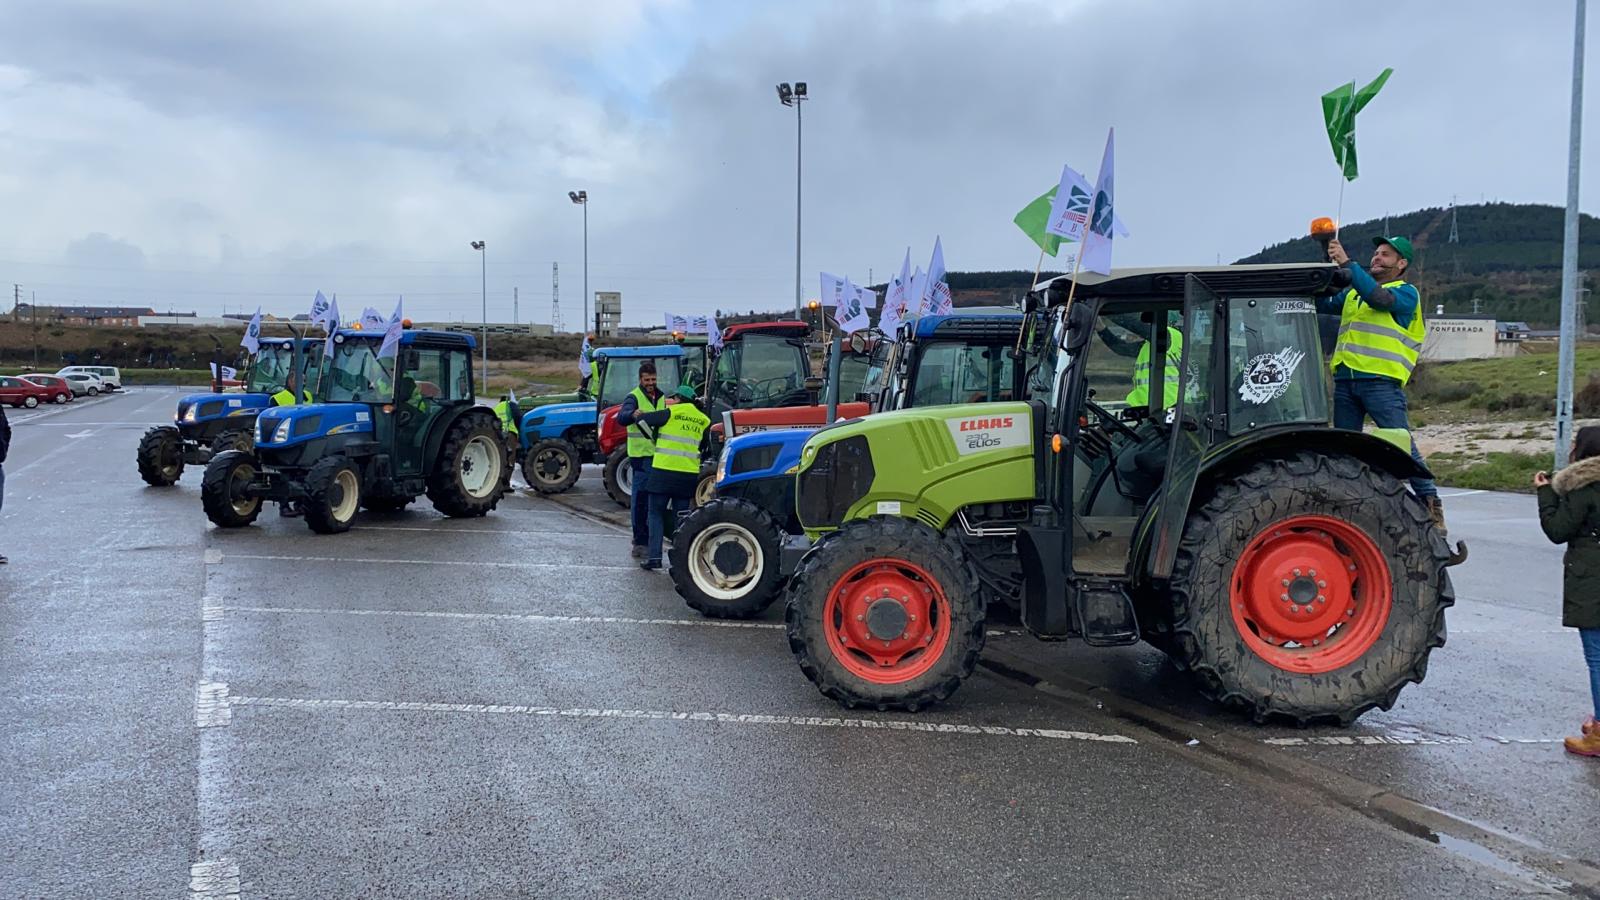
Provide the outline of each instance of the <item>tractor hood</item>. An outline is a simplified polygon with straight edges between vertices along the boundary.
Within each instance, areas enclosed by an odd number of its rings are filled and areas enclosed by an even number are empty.
[[[192,424],[230,417],[253,417],[270,402],[269,396],[263,393],[199,393],[183,396],[178,402],[175,419],[179,424]]]
[[[726,444],[718,464],[716,482],[718,489],[731,485],[760,478],[787,477],[793,474],[799,462],[803,446],[814,433],[812,428],[755,432],[735,437]]]
[[[557,434],[566,427],[577,424],[595,424],[597,404],[593,401],[579,401],[579,402],[548,404],[537,407],[524,414],[521,424],[521,430],[527,432],[535,429],[544,430],[555,424],[561,425],[553,433]]]
[[[797,512],[808,533],[837,527],[847,520],[872,515],[892,515],[916,518],[942,531],[959,510],[969,505],[1033,499],[1034,489],[1034,426],[1030,405],[1021,402],[926,407],[886,412],[830,426],[814,434],[802,449],[797,485]]]
[[[329,403],[268,408],[262,411],[257,420],[256,447],[261,448],[278,448],[290,446],[317,438],[337,434],[371,433],[373,428],[371,407],[360,403]]]

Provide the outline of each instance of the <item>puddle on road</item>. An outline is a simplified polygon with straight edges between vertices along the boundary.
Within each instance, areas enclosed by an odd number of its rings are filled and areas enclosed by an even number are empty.
[[[1421,836],[1451,853],[1509,876],[1532,883],[1547,889],[1564,893],[1579,894],[1575,885],[1551,875],[1528,868],[1504,857],[1479,844],[1451,835],[1426,830]]]

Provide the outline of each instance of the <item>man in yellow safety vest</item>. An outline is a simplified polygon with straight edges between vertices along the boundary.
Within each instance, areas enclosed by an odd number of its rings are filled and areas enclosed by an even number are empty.
[[[1178,328],[1168,326],[1169,346],[1165,358],[1162,409],[1169,409],[1177,403],[1180,380],[1180,363],[1183,344],[1182,335]],[[1133,388],[1126,397],[1126,403],[1131,407],[1146,407],[1149,403],[1149,390],[1151,378],[1150,366],[1151,343],[1146,341],[1141,344],[1135,363],[1133,374]]]
[[[666,408],[636,416],[635,421],[640,421],[655,429],[654,454],[649,476],[650,488],[648,503],[648,542],[646,556],[640,563],[641,568],[649,570],[661,568],[663,542],[668,515],[676,515],[688,507],[700,477],[702,440],[710,426],[710,419],[698,408],[694,387],[682,385],[675,390],[674,398]]]
[[[1413,256],[1413,246],[1406,236],[1374,237],[1374,251],[1366,269],[1353,261],[1337,239],[1329,242],[1329,259],[1350,271],[1353,286],[1344,295],[1319,300],[1320,311],[1340,314],[1338,334],[1331,362],[1335,386],[1334,426],[1358,431],[1369,416],[1380,429],[1409,429],[1405,388],[1417,364],[1426,332],[1418,289],[1404,279]],[[1445,530],[1443,510],[1435,484],[1428,478],[1411,478],[1412,490],[1425,502],[1440,532]],[[1412,438],[1410,455],[1421,466],[1426,466]]]
[[[617,418],[617,423],[627,428],[627,453],[632,476],[630,501],[633,542],[632,555],[634,559],[643,559],[646,555],[648,539],[648,511],[649,477],[655,452],[654,427],[640,421],[638,417],[664,409],[665,398],[657,386],[657,372],[654,362],[645,359],[639,366],[639,384],[622,402]]]

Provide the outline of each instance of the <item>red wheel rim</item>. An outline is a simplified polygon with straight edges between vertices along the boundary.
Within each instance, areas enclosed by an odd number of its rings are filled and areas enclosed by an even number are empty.
[[[901,559],[879,558],[857,564],[836,581],[829,591],[823,612],[824,633],[833,656],[854,675],[876,684],[899,684],[919,677],[935,665],[949,643],[951,624],[949,604],[940,584],[923,568]]]
[[[1230,604],[1233,620],[1241,637],[1254,653],[1280,670],[1312,675],[1330,672],[1355,662],[1374,646],[1384,629],[1393,605],[1391,574],[1386,558],[1365,531],[1349,522],[1325,516],[1303,515],[1279,521],[1256,535],[1239,556],[1231,583]]]

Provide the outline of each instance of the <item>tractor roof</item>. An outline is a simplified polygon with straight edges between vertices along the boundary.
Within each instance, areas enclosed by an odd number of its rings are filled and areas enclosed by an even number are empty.
[[[681,346],[674,344],[657,345],[626,347],[601,347],[594,350],[596,355],[612,358],[667,358],[682,357],[685,353]]]
[[[1135,301],[1162,298],[1181,298],[1184,294],[1186,275],[1194,274],[1215,291],[1230,295],[1297,296],[1325,294],[1339,288],[1342,270],[1330,263],[1246,265],[1113,269],[1109,276],[1088,272],[1078,274],[1076,297],[1084,299],[1098,298]],[[1071,276],[1060,276],[1038,284],[1028,297],[1034,304],[1059,305],[1066,302],[1073,280]]]
[[[472,335],[459,332],[424,329],[420,330],[406,329],[402,332],[400,346],[411,346],[418,343],[436,347],[475,349],[476,342]],[[381,341],[384,335],[382,330],[341,329],[337,332],[344,340],[357,339]]]
[[[795,320],[782,320],[778,321],[746,323],[729,326],[722,334],[724,341],[733,340],[752,335],[769,335],[784,338],[803,338],[809,335],[811,328],[806,322]]]
[[[993,335],[997,338],[1014,339],[1023,321],[1023,314],[1017,310],[1000,307],[977,307],[958,310],[952,314],[923,316],[916,321],[915,336],[919,338],[940,337],[985,337]]]

